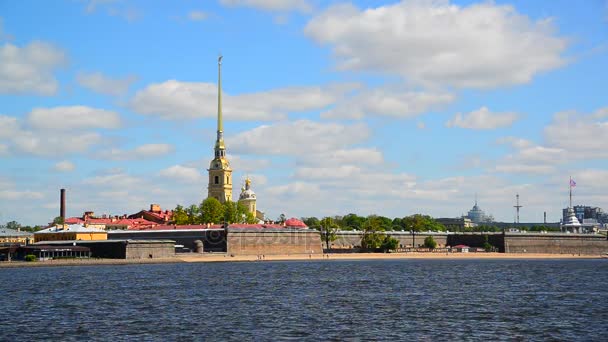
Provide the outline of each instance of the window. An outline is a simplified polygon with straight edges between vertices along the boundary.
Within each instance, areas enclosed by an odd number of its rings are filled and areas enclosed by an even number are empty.
[[[214,181],[215,184],[219,184],[219,177],[217,176],[215,176]]]
[[[229,177],[230,176],[226,176],[226,183],[229,184],[230,184]]]

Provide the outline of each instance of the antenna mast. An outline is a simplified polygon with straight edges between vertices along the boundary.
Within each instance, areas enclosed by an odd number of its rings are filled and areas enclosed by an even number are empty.
[[[516,208],[516,214],[517,212],[516,221],[516,222],[518,226],[520,222],[520,215],[519,217],[520,210],[523,206],[519,204],[519,195],[517,192],[516,197],[516,205],[513,207]]]

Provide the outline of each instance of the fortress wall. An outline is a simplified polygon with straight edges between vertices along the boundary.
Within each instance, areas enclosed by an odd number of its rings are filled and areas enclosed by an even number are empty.
[[[202,229],[184,230],[177,229],[175,230],[169,230],[157,231],[153,230],[133,231],[108,231],[108,240],[123,239],[148,240],[173,240],[177,244],[194,251],[196,250],[196,241],[199,240],[203,242],[205,252],[226,252],[226,246],[225,232],[223,229],[217,230],[206,230]]]
[[[426,237],[432,236],[440,248],[446,245],[448,235],[445,233],[416,233],[412,238],[412,234],[408,232],[385,232],[385,233],[399,240],[400,247],[412,246],[413,241],[416,247],[423,245]],[[337,233],[337,239],[331,243],[332,248],[353,248],[361,246],[361,239],[364,233],[360,231],[355,232],[353,231],[344,231]]]
[[[319,232],[315,230],[293,230],[283,229],[277,230],[263,229],[228,229],[227,238],[227,250],[228,254],[239,255],[262,255],[285,254],[320,254],[323,252]]]
[[[608,253],[608,241],[605,236],[588,234],[508,234],[505,236],[504,247],[506,253],[538,253],[561,254],[573,254],[598,255]]]
[[[169,258],[175,256],[175,250],[174,243],[165,241],[165,242],[160,241],[156,242],[136,241],[129,241],[126,245],[125,259],[146,259]]]

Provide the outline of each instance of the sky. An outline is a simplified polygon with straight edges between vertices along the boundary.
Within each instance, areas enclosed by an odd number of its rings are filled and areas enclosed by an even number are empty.
[[[589,0],[579,4],[564,0],[524,1],[373,0],[347,1],[297,0],[221,0],[159,1],[98,0],[0,1],[0,223],[13,220],[29,225],[49,223],[59,212],[59,188],[67,189],[67,215],[80,216],[86,210],[113,215],[132,214],[156,202],[164,209],[201,202],[207,195],[207,169],[213,156],[217,109],[217,57],[223,55],[222,71],[224,136],[235,183],[235,198],[247,175],[257,196],[257,206],[271,218],[345,215],[349,213],[398,217],[421,213],[437,217],[457,217],[468,212],[477,197],[480,207],[499,221],[514,222],[515,195],[520,194],[521,222],[542,222],[545,211],[549,222],[560,221],[562,208],[568,205],[569,177],[575,180],[573,205],[608,206],[608,0]]]

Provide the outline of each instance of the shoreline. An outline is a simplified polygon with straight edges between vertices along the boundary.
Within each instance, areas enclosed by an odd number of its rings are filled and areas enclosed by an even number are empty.
[[[0,262],[0,268],[45,267],[72,266],[131,265],[181,263],[224,262],[253,262],[276,261],[314,261],[349,260],[353,261],[376,260],[402,260],[413,259],[452,260],[510,260],[517,259],[521,260],[528,259],[542,260],[559,259],[607,259],[608,255],[549,254],[531,253],[451,253],[425,253],[412,252],[408,253],[360,253],[324,254],[242,255],[232,256],[225,254],[193,254],[177,255],[173,258],[157,259],[87,259],[53,260],[30,262],[18,261]]]

